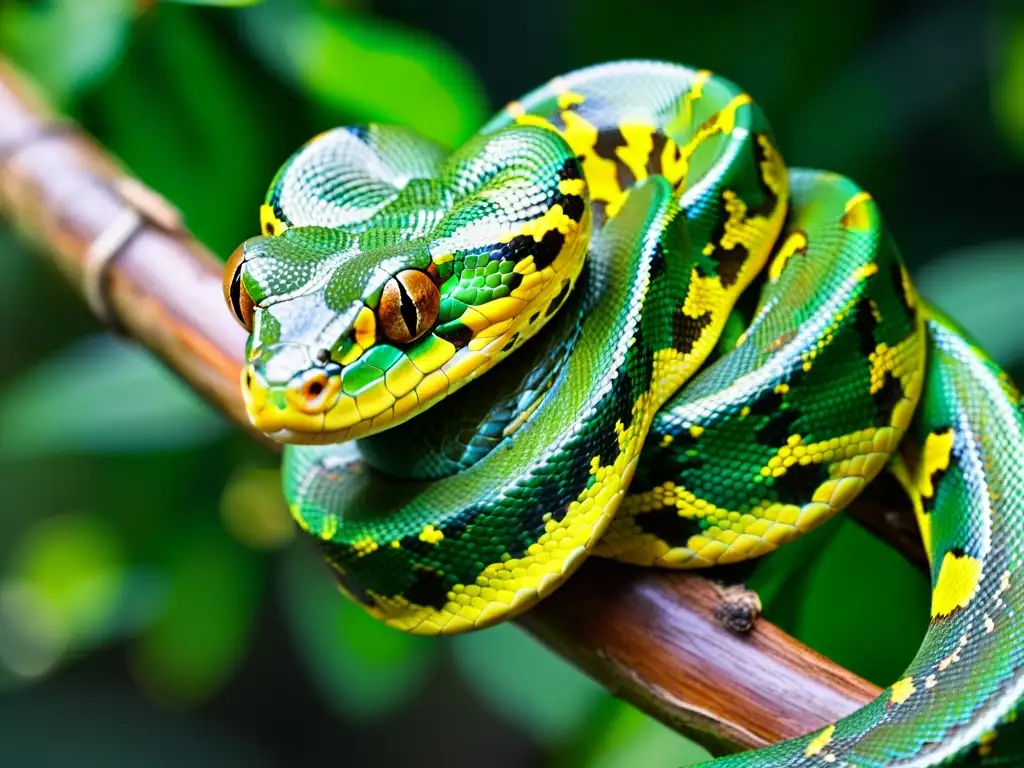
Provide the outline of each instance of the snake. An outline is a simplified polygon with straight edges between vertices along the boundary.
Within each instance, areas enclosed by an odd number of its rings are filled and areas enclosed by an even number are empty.
[[[252,425],[284,446],[283,489],[292,517],[323,553],[342,593],[394,629],[431,636],[483,629],[524,612],[564,583],[590,554],[644,566],[685,569],[740,562],[771,552],[836,515],[883,471],[896,476],[912,504],[930,563],[931,615],[921,648],[903,675],[869,705],[813,734],[708,763],[715,766],[1018,766],[1024,758],[1015,712],[1024,690],[1022,519],[1024,512],[1024,415],[1020,393],[1004,371],[948,316],[918,295],[873,197],[836,172],[786,167],[767,118],[746,92],[722,76],[672,63],[636,60],[593,65],[554,79],[508,105],[454,152],[403,127],[372,123],[331,129],[306,142],[276,173],[260,211],[261,232],[235,249],[224,269],[224,299],[248,334],[240,389]]]

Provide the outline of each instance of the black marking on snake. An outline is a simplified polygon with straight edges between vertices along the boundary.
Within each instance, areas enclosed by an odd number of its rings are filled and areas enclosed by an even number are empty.
[[[747,216],[759,216],[766,217],[775,211],[779,203],[779,198],[775,191],[770,188],[766,181],[763,169],[769,160],[765,144],[773,144],[770,135],[763,133],[757,133],[752,136],[751,144],[754,154],[757,183],[763,195],[763,202],[757,206],[748,206]]]
[[[628,142],[619,128],[611,128],[599,131],[594,147],[595,154],[604,159],[612,161],[615,165],[617,181],[622,190],[626,190],[636,181],[636,177],[626,164],[621,161],[616,149],[628,147]]]
[[[578,195],[565,195],[560,200],[563,211],[569,218],[576,222],[581,221],[585,210],[585,204],[583,198]]]
[[[585,210],[585,203],[582,196],[574,194],[563,194],[559,193],[554,196],[552,204],[560,204],[566,216],[577,222],[581,221]],[[583,179],[581,164],[581,158],[574,157],[566,160],[557,173],[559,181],[568,180]]]
[[[665,148],[669,144],[669,140],[662,132],[657,132],[652,135],[652,148],[648,156],[645,169],[649,176],[660,174],[664,173],[664,167],[662,162],[662,158]],[[679,147],[672,142],[674,150],[675,160],[678,161],[680,157]]]
[[[672,346],[684,355],[690,353],[703,331],[711,322],[714,314],[709,310],[695,318],[688,315],[680,309],[673,313],[672,322]]]
[[[660,486],[668,479],[686,487],[684,477],[696,473],[696,479],[700,480],[700,472],[706,464],[706,457],[696,450],[697,440],[691,435],[687,426],[677,422],[669,429],[650,431],[644,445],[635,475],[629,489],[631,495],[648,491]],[[665,435],[672,435],[670,444],[662,446],[661,442]]]
[[[565,113],[577,113],[583,102],[575,102],[563,108],[561,107],[547,117],[552,126],[556,128],[559,132],[564,133],[567,127],[564,117]]]
[[[666,272],[666,268],[665,249],[661,239],[655,243],[651,253],[650,263],[650,280],[653,283]]]
[[[875,352],[877,344],[875,338],[875,333],[878,327],[878,323],[871,306],[870,300],[864,295],[855,307],[854,328],[859,340],[861,354],[867,359]]]
[[[290,219],[285,215],[280,203],[280,189],[278,188],[271,193],[269,203],[275,217],[283,226],[288,227],[291,225]],[[267,234],[272,235],[274,234],[272,222],[268,222],[266,229]]]
[[[520,334],[519,332],[516,332],[502,348],[501,351],[506,352],[510,351],[516,344],[519,338]]]
[[[545,313],[546,318],[552,316],[561,306],[569,294],[572,286],[570,279],[564,279],[561,286],[558,294],[551,301]]]
[[[540,314],[539,312],[530,316],[529,320],[528,321],[531,325],[535,323],[538,318],[539,320]]]
[[[882,387],[871,396],[876,404],[876,413],[873,424],[877,427],[889,426],[892,413],[895,407],[904,397],[902,382],[890,371],[885,371]]]
[[[612,418],[612,424],[619,422],[627,429],[633,424],[633,409],[636,398],[636,382],[630,375],[630,371],[653,371],[654,361],[653,349],[645,341],[642,325],[637,324],[633,334],[633,344],[628,348],[624,362],[616,375],[613,385],[614,396],[609,408]]]
[[[410,602],[416,605],[430,607],[436,610],[442,609],[448,601],[448,594],[454,582],[449,583],[449,579],[436,571],[423,568],[415,568],[413,583],[402,592]]]
[[[750,414],[765,417],[767,421],[758,428],[756,435],[758,442],[764,445],[776,447],[784,445],[790,435],[794,433],[793,428],[796,421],[800,418],[801,414],[798,410],[792,407],[787,407],[783,394],[770,389],[750,404]]]
[[[565,160],[562,166],[557,173],[559,180],[570,180],[583,178],[581,163],[582,157],[573,157]]]
[[[327,560],[332,566],[330,570],[335,580],[343,587],[346,592],[363,605],[373,608],[378,605],[377,601],[362,587],[359,579],[350,578],[342,566],[338,564],[344,557],[338,554],[340,548],[336,543],[328,542],[320,546]]]
[[[707,257],[713,264],[712,271],[708,270],[705,262],[697,262],[696,269],[705,277],[718,276],[723,288],[728,288],[736,283],[740,271],[749,258],[749,250],[742,243],[734,243],[732,248],[725,248],[720,244],[726,232],[726,224],[730,218],[726,205],[726,197],[724,193],[719,196],[719,209],[716,219],[716,223],[709,237],[709,241],[713,246],[713,250]]]
[[[702,529],[699,523],[695,520],[680,516],[675,506],[667,506],[650,512],[637,515],[634,519],[642,531],[656,536],[672,547],[685,546],[691,537],[700,533]]]
[[[786,469],[785,474],[775,480],[773,488],[780,503],[797,506],[802,506],[809,500],[820,485],[828,480],[830,476],[827,465],[820,463],[801,464],[797,463]]]
[[[565,236],[557,230],[548,230],[539,242],[531,235],[519,235],[511,239],[508,244],[508,257],[518,262],[532,256],[537,270],[545,268],[555,261],[565,243]]]
[[[470,341],[473,337],[473,330],[459,321],[452,321],[439,328],[434,331],[434,335],[450,343],[457,349],[467,346]]]

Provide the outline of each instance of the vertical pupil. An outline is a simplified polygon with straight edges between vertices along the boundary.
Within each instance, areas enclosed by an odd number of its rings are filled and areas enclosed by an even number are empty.
[[[395,281],[398,286],[400,297],[400,313],[408,329],[410,336],[415,336],[418,331],[418,313],[415,303],[409,294],[401,279]]]
[[[230,296],[233,310],[236,316],[240,321],[244,322],[244,316],[241,304],[241,262],[234,271],[230,285]]]

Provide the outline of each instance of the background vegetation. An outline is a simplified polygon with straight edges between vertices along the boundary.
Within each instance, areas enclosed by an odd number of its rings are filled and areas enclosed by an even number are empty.
[[[380,627],[338,596],[315,554],[296,539],[278,497],[276,460],[233,430],[143,352],[104,333],[69,288],[0,228],[0,760],[6,765],[219,765],[421,764],[578,767],[671,766],[699,759],[702,751],[618,701],[509,626],[449,641],[416,640]],[[144,180],[180,206],[197,235],[222,255],[256,230],[259,199],[275,168],[301,141],[332,125],[373,120],[406,124],[454,146],[463,140],[497,107],[556,74],[587,63],[631,56],[665,58],[711,68],[742,84],[765,106],[790,164],[830,168],[853,176],[877,196],[921,289],[982,338],[998,359],[1020,372],[1024,361],[1021,187],[1024,180],[1024,14],[1017,3],[868,0],[839,4],[810,0],[687,2],[679,0],[430,0],[278,0],[250,3],[123,0],[0,0],[0,51],[31,72],[61,108],[78,119]],[[764,562],[753,577],[770,618],[822,652],[881,685],[890,682],[909,659],[926,622],[927,590],[923,578],[853,524],[840,520]]]

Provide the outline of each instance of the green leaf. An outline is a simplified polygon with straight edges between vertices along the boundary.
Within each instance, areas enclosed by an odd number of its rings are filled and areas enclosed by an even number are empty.
[[[445,44],[424,32],[407,28],[381,18],[372,18],[339,9],[301,11],[282,3],[268,3],[246,14],[246,24],[252,35],[254,52],[268,60],[268,66],[282,70],[306,92],[352,121],[402,124],[448,146],[456,146],[469,137],[482,123],[488,112],[480,80],[468,65]]]
[[[952,317],[985,348],[994,359],[1007,366],[1024,360],[1024,338],[1016,321],[1020,313],[1020,298],[1024,293],[1024,239],[974,246],[946,254],[915,273],[914,282],[920,293]]]
[[[992,36],[998,44],[991,47],[995,53],[994,73],[991,81],[994,118],[1008,145],[1019,158],[1024,158],[1024,15],[1015,4],[1005,2],[994,5],[997,10],[993,15]]]
[[[454,637],[455,658],[463,677],[492,709],[531,733],[539,740],[546,743],[556,743],[572,736],[587,720],[594,708],[606,694],[600,686],[516,627],[503,623],[486,631]]]
[[[0,4],[0,50],[7,52],[39,81],[53,99],[59,102],[97,83],[116,65],[122,54],[129,35],[133,0],[52,0],[33,4],[19,3]]]
[[[142,179],[181,209],[189,226],[198,239],[225,257],[244,239],[258,230],[258,206],[283,151],[272,147],[277,131],[268,127],[268,113],[274,109],[261,103],[266,91],[252,65],[245,63],[211,25],[204,24],[198,8],[160,3],[138,30],[125,62],[90,102],[103,142]]]
[[[594,740],[589,757],[584,764],[588,768],[633,768],[637,766],[689,766],[710,759],[710,754],[702,747],[627,704],[620,703],[610,722],[606,723]]]
[[[282,576],[282,597],[296,646],[313,679],[333,706],[350,717],[365,721],[380,718],[393,711],[419,690],[437,648],[437,640],[411,636],[390,628],[373,618],[339,592],[319,554],[303,547],[292,547],[285,560]]]
[[[88,646],[109,635],[114,628],[125,589],[125,564],[117,534],[103,518],[88,513],[74,513],[46,519],[36,524],[18,541],[0,588],[0,661],[13,673],[22,677],[34,677],[45,673],[69,650]]]
[[[158,699],[177,706],[192,706],[213,696],[230,677],[242,661],[259,599],[262,583],[255,558],[214,524],[201,522],[197,528],[181,535],[169,548],[168,583],[163,609],[132,649],[132,660],[139,682]]]
[[[226,424],[157,361],[140,348],[104,335],[83,340],[37,365],[0,392],[0,458],[23,458],[67,452],[104,453],[178,448],[207,442],[224,431]]]

